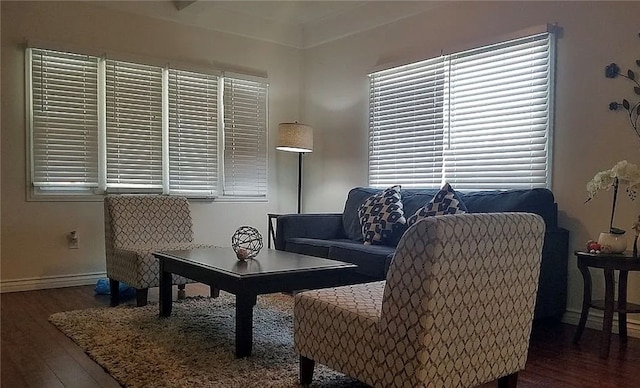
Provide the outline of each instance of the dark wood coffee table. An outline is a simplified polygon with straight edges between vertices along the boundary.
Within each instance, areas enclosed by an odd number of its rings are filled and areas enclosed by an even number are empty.
[[[324,288],[366,282],[362,275],[355,273],[356,265],[348,263],[281,251],[267,249],[263,249],[256,258],[242,262],[237,259],[232,248],[203,248],[199,249],[159,252],[153,255],[160,260],[160,317],[170,317],[172,306],[172,274],[177,274],[236,295],[236,357],[246,357],[251,355],[253,328],[253,307],[256,303],[257,295],[280,292],[290,292],[298,290]]]

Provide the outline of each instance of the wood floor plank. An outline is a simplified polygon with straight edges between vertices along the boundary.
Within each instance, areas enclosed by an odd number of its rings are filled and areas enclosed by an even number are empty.
[[[26,387],[29,385],[24,378],[20,374],[16,373],[10,373],[6,375],[6,379],[4,375],[0,384],[5,387]],[[1,355],[0,365],[6,370],[11,370],[15,371],[18,370],[18,366],[15,364],[11,358],[5,355]],[[9,343],[2,342],[2,347],[9,346]]]
[[[29,304],[28,313],[32,316],[34,324],[36,324],[42,341],[47,341],[49,346],[57,351],[44,354],[45,360],[59,377],[66,387],[74,386],[81,387],[97,385],[101,387],[116,387],[120,386],[115,380],[90,358],[74,343],[54,326],[48,322],[48,317],[53,313],[59,311],[66,311],[78,308],[78,306],[69,305],[69,300],[82,301],[84,308],[92,307],[93,300],[84,298],[88,293],[84,290],[69,290],[71,295],[63,299],[58,298],[59,294],[53,293],[50,301],[44,304],[44,298],[37,298]],[[96,303],[95,307],[104,307],[104,304]]]
[[[5,387],[80,387],[84,388],[103,387],[115,388],[120,385],[70,340],[48,322],[49,315],[55,312],[96,307],[108,307],[109,296],[95,296],[92,286],[84,286],[59,289],[0,294],[1,335],[0,386]],[[536,322],[533,329],[526,369],[519,374],[518,388],[561,388],[640,387],[640,339],[631,337],[627,345],[620,345],[618,335],[612,335],[610,356],[606,361],[599,358],[600,331],[586,329],[578,346],[572,343],[575,326],[549,322]],[[187,295],[209,295],[209,287],[200,284],[188,284]],[[149,302],[158,302],[157,289],[150,289]],[[493,382],[482,387],[498,386]],[[127,304],[136,303],[128,300]]]
[[[65,387],[82,387],[95,385],[96,381],[71,357],[64,347],[58,346],[52,339],[62,334],[48,323],[47,318],[50,314],[42,305],[42,298],[27,298],[23,294],[22,305],[28,318],[23,321],[24,328],[29,332],[35,349],[44,361],[54,373]]]
[[[20,294],[2,298],[2,317],[0,323],[2,327],[2,353],[9,358],[11,364],[15,366],[16,370],[6,370],[3,364],[0,381],[3,386],[10,386],[8,381],[22,379],[25,383],[24,387],[65,387],[39,353],[40,344],[34,343],[30,327],[23,324],[29,317],[20,306]]]

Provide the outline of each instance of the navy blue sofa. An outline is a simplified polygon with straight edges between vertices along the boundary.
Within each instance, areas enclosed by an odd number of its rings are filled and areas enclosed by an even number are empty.
[[[400,229],[387,245],[364,245],[357,209],[372,194],[379,193],[380,189],[359,187],[352,189],[349,193],[342,213],[298,214],[281,215],[277,219],[275,249],[358,264],[358,271],[364,281],[384,280],[397,244],[405,229]],[[550,189],[536,189],[497,191],[457,192],[470,213],[505,212],[526,212],[538,214],[545,220],[546,229],[535,315],[536,319],[552,318],[560,319],[566,308],[567,288],[568,230],[558,227],[557,220],[557,205]],[[407,218],[432,199],[438,189],[423,189],[419,190],[403,189],[401,194],[405,214]]]

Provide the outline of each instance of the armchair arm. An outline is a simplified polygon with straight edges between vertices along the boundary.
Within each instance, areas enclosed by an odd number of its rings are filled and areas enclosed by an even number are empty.
[[[295,237],[303,238],[332,239],[346,238],[342,222],[342,213],[318,213],[316,214],[288,214],[279,216],[277,220],[275,246],[276,250],[284,250],[287,239]]]
[[[213,245],[185,242],[183,243],[159,244],[155,245],[149,244],[140,244],[123,246],[113,249],[106,259],[107,275],[109,278],[123,282],[137,289],[155,287],[159,285],[159,260],[153,256],[153,252],[215,247]],[[178,275],[173,275],[173,284],[184,284],[188,280]]]

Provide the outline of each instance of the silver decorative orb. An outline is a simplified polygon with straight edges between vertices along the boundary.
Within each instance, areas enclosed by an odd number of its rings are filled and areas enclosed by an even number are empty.
[[[249,226],[242,226],[236,230],[231,239],[232,247],[238,259],[241,260],[250,259],[256,256],[263,247],[263,238],[257,229]]]

